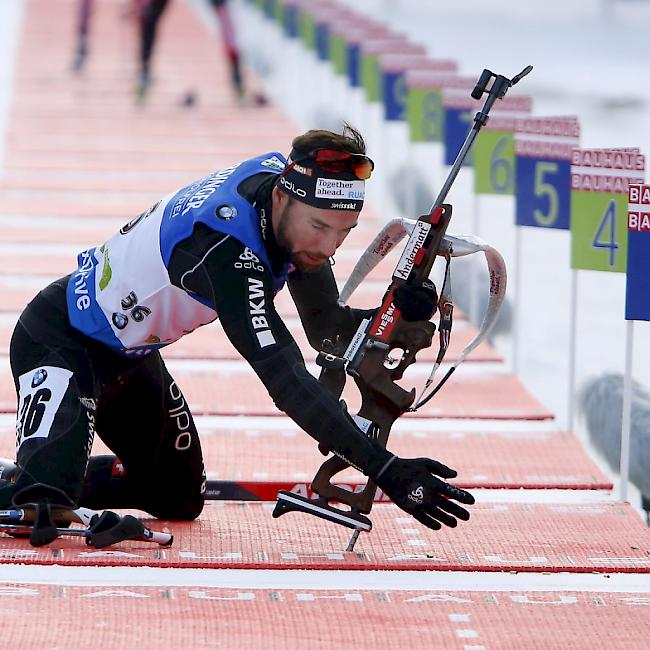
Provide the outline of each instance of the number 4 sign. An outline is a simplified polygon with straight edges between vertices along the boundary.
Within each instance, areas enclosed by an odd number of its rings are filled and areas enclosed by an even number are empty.
[[[571,176],[571,265],[573,269],[625,272],[627,253],[627,203],[628,185],[643,182],[644,158],[637,150],[587,149],[575,149],[572,155]]]
[[[650,320],[650,185],[629,185],[628,219],[628,245],[625,319],[630,320]]]

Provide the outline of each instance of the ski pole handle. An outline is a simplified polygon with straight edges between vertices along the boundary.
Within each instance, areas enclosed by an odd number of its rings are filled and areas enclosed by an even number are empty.
[[[143,537],[144,540],[153,542],[158,544],[161,546],[171,546],[174,538],[172,534],[159,531],[154,531],[144,526]]]

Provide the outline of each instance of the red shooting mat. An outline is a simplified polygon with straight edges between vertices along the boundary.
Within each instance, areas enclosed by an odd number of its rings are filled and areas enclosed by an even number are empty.
[[[553,414],[538,401],[528,393],[517,377],[509,374],[463,374],[460,370],[448,382],[436,397],[416,412],[404,416],[408,418],[464,418],[532,420],[553,419]],[[274,405],[265,388],[249,366],[244,362],[216,362],[216,368],[208,370],[189,370],[178,368],[170,368],[194,415],[248,415],[279,416],[283,415]],[[0,376],[0,412],[15,412],[15,393],[12,379],[6,364]],[[358,390],[348,381],[343,394],[352,412],[356,412],[360,405]],[[427,375],[415,367],[412,385],[422,386]]]
[[[70,257],[68,269],[60,274],[32,275],[2,275],[0,270],[0,293],[2,300],[0,307],[0,312],[21,312],[32,298],[43,288],[53,281],[73,271],[75,267],[75,259]],[[373,308],[379,305],[387,287],[387,282],[367,282],[356,291],[349,302],[350,305],[365,308]],[[280,315],[297,317],[297,313],[289,291],[285,288],[277,294],[274,302],[276,309]],[[456,320],[463,319],[462,313],[458,312],[455,316]]]
[[[33,274],[62,276],[72,272],[77,269],[77,255],[87,246],[75,247],[55,252],[46,252],[41,248],[23,244],[17,244],[8,248],[3,249],[0,273],[11,275]],[[339,282],[344,282],[350,275],[361,253],[355,250],[347,249],[338,252],[333,270],[335,276]],[[386,289],[399,257],[392,256],[372,270],[367,277],[368,281],[383,281],[383,289]],[[88,246],[96,246],[102,242],[89,243]]]
[[[0,294],[2,298],[0,305],[0,313],[16,312],[20,313],[36,294],[51,282],[74,270],[74,261],[71,257],[71,263],[67,270],[60,275],[53,274],[37,275],[3,275],[0,269]],[[362,308],[375,308],[379,306],[386,290],[388,281],[367,281],[355,291],[348,302],[350,306]],[[298,318],[297,312],[289,291],[285,288],[276,295],[274,303],[277,312],[283,317],[288,317]],[[465,316],[461,310],[454,309],[454,321],[464,320]],[[452,338],[457,336],[452,332]]]
[[[114,172],[124,168],[142,169],[145,174],[158,171],[167,172],[177,172],[199,178],[207,172],[234,162],[239,152],[239,146],[229,152],[220,147],[217,153],[176,152],[173,157],[165,157],[153,152],[144,151],[126,156],[120,152],[110,151],[70,151],[67,147],[62,150],[40,150],[36,156],[32,150],[20,151],[13,150],[11,157],[3,164],[6,172],[27,173],[31,174],[38,171],[52,173],[66,172],[78,173],[80,170],[100,175],[106,172]],[[27,127],[40,124],[43,119],[52,119],[52,115],[33,113],[25,122]],[[69,116],[64,112],[58,119],[61,128],[69,128]],[[114,128],[116,116],[114,112],[104,128]],[[174,112],[175,120],[184,115]],[[168,120],[170,116],[162,116],[164,120]],[[7,212],[4,206],[0,206],[3,212]],[[14,119],[13,124],[20,120]],[[137,117],[138,113],[132,113]]]
[[[23,32],[17,59],[19,73],[14,82],[16,93],[12,103],[17,115],[32,114],[57,114],[64,110],[84,118],[87,113],[109,117],[121,111],[131,114],[166,111],[170,133],[174,133],[172,114],[180,121],[185,110],[180,101],[190,89],[195,92],[196,106],[186,112],[202,117],[215,110],[211,118],[217,131],[219,116],[231,120],[243,129],[248,107],[236,107],[229,79],[230,73],[219,38],[188,6],[170,7],[159,27],[157,43],[161,43],[152,61],[153,82],[144,105],[136,105],[134,93],[138,40],[136,15],[119,3],[94,1],[91,30],[91,49],[84,70],[77,76],[70,74],[69,67],[75,46],[73,26],[76,26],[77,2],[71,1],[32,0],[27,9],[29,21]],[[188,125],[180,132],[191,137],[193,129]],[[264,120],[257,119],[257,127],[264,133]],[[245,72],[249,89],[256,83]],[[43,56],[43,43],[47,39],[47,56]],[[83,131],[83,127],[72,126],[71,132]],[[47,103],[39,92],[47,90]],[[228,127],[221,122],[221,129],[225,134]],[[249,129],[249,138],[255,132]]]
[[[408,430],[396,429],[390,435],[388,447],[401,457],[432,457],[459,471],[454,484],[467,488],[546,489],[612,489],[612,484],[587,455],[574,434],[554,431],[485,431],[478,427],[473,431],[434,431],[418,428],[418,423]],[[260,429],[246,423],[244,418],[240,427],[219,429],[197,422],[208,478],[243,483],[263,500],[275,498],[278,487],[268,483],[281,484],[283,488],[311,498],[310,483],[325,458],[318,452],[316,442],[287,419],[285,429]],[[0,457],[15,458],[14,431],[6,428],[0,435]],[[367,479],[358,471],[350,469],[337,475],[333,480],[338,484],[365,485]],[[110,453],[97,437],[92,454]]]
[[[3,227],[0,233],[0,243],[45,244],[67,244],[80,250],[90,245],[99,245],[116,234],[126,221],[120,216],[98,219],[89,215],[89,220],[59,219],[55,216],[39,215],[38,227],[34,227],[34,222],[15,215],[10,215],[6,210],[0,213],[0,223]],[[369,208],[367,215],[365,210],[359,224],[346,239],[341,254],[353,259],[358,258],[380,230],[383,223],[372,217]],[[388,276],[394,269],[397,259],[390,258],[381,262],[381,267],[388,266]],[[181,185],[167,185],[166,193],[175,189]],[[401,252],[406,240],[396,247]],[[200,176],[194,176],[189,180],[194,180]],[[142,175],[147,178],[147,171]]]
[[[94,2],[91,34],[92,50],[82,76],[70,75],[69,66],[74,49],[73,34],[78,2],[31,1],[17,61],[16,85],[10,108],[5,177],[0,182],[3,212],[14,214],[51,214],[55,216],[119,216],[127,221],[178,184],[248,156],[271,150],[288,150],[296,127],[274,107],[236,106],[231,88],[229,71],[218,34],[209,31],[191,8],[183,3],[172,3],[158,30],[159,43],[153,63],[154,82],[145,104],[137,105],[134,94],[136,74],[137,29],[135,20],[125,18],[123,6],[104,2]],[[59,158],[63,166],[76,161],[67,180],[42,163]],[[194,92],[198,102],[189,110],[179,104],[188,91]],[[87,173],[89,161],[112,164],[112,168],[102,167],[94,177]],[[178,176],[153,177],[152,170],[178,172]],[[256,81],[246,75],[246,86],[255,93]],[[48,44],[47,56],[43,56],[43,42]],[[33,162],[39,166],[34,174]]]
[[[207,503],[200,519],[193,522],[150,521],[151,529],[174,532],[173,547],[165,548],[146,542],[123,542],[109,549],[93,549],[74,538],[60,538],[47,547],[33,549],[24,539],[0,538],[0,563],[76,565],[220,568],[268,568],[387,570],[430,570],[564,572],[650,572],[650,531],[630,505],[609,503],[579,504],[534,504],[484,503],[471,506],[471,519],[455,528],[431,532],[392,504],[375,504],[370,515],[374,525],[371,532],[361,534],[352,553],[345,551],[352,532],[348,529],[303,513],[289,513],[276,520],[271,517],[273,503],[229,502],[212,501]]]
[[[27,219],[22,216],[0,214],[0,222],[2,229],[0,236],[0,243],[15,243],[37,245],[60,243],[75,245],[81,250],[91,245],[102,243],[114,235],[125,222],[120,217],[98,219],[90,217],[83,220],[70,219],[64,220],[53,217],[48,217],[44,220],[41,216],[38,222]]]
[[[228,341],[219,324],[213,326],[203,327],[184,337],[163,351],[163,356],[168,359],[238,359],[242,358]],[[450,362],[456,361],[464,348],[476,334],[475,328],[464,322],[457,325],[452,334],[448,350],[445,359]],[[315,359],[317,353],[309,344],[301,324],[291,319],[287,324],[291,332],[307,360],[311,361]],[[482,343],[467,357],[467,362],[499,362],[504,359],[487,343]],[[433,346],[418,353],[417,357],[418,361],[426,361],[433,363],[438,352],[438,341],[436,337]],[[0,336],[2,331],[0,326]]]
[[[415,413],[406,415],[411,417],[503,419],[550,419],[554,415],[527,392],[522,383],[514,375],[491,373],[477,374],[473,372],[464,374],[460,369],[447,383],[437,396]],[[265,388],[247,365],[242,363],[208,371],[190,370],[175,368],[172,372],[195,414],[238,415],[278,415],[282,414],[274,406]],[[359,408],[358,392],[354,384],[348,381],[343,394],[353,413]],[[417,367],[411,367],[409,371],[410,385],[422,386],[428,373]],[[0,388],[0,394],[5,394]]]
[[[154,191],[144,191],[137,195],[133,194],[127,195],[123,193],[116,194],[109,192],[104,193],[44,192],[2,189],[0,193],[3,213],[27,217],[47,215],[57,219],[82,219],[86,217],[116,217],[123,222],[127,222],[151,205],[160,198],[159,193]]]
[[[162,354],[167,359],[211,359],[234,360],[241,359],[241,356],[227,338],[219,322],[199,328],[163,350]],[[445,360],[452,362],[457,360],[463,349],[476,334],[476,329],[462,321],[454,328]],[[290,318],[286,323],[291,333],[296,340],[308,362],[315,360],[316,352],[309,344],[300,322]],[[467,358],[467,363],[484,362],[498,362],[503,360],[490,345],[483,342]],[[8,350],[11,335],[19,314],[13,315],[0,315],[0,350],[4,351]],[[433,346],[421,351],[417,356],[418,360],[433,362],[438,352],[438,341],[436,337]]]
[[[574,434],[554,431],[526,431],[524,427],[519,431],[484,431],[478,425],[474,431],[433,431],[418,427],[418,421],[411,421],[408,431],[397,427],[390,435],[388,447],[401,457],[431,456],[459,471],[454,483],[464,487],[499,488],[524,488],[611,489],[612,485],[587,455]],[[306,484],[302,494],[309,493],[308,486],[324,459],[313,440],[288,421],[286,429],[273,430],[242,426],[223,430],[199,426],[208,478],[226,480],[289,481]],[[335,478],[354,484],[365,483],[367,479],[361,473],[351,469]],[[13,434],[2,437],[12,442],[6,453],[12,453]]]
[[[215,647],[227,638],[227,647],[251,650],[278,650],[391,648],[469,650],[487,650],[492,648],[598,650],[639,650],[648,644],[648,594],[568,591],[528,592],[419,590],[415,591],[346,589],[336,590],[263,588],[169,587],[162,583],[156,587],[129,586],[77,586],[5,582],[0,588],[6,634],[16,648],[78,647],[159,649],[181,647],[202,648]]]

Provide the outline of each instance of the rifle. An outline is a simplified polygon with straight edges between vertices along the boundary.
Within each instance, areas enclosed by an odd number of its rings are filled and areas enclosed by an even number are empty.
[[[448,379],[459,363],[454,365],[426,398],[422,398],[413,406],[416,396],[415,388],[408,391],[397,384],[408,366],[415,363],[417,352],[431,346],[436,327],[431,321],[406,322],[392,300],[395,290],[403,284],[426,284],[437,256],[445,257],[448,275],[450,258],[453,253],[451,241],[445,236],[453,208],[444,202],[453,183],[481,128],[487,123],[490,110],[498,98],[502,99],[510,88],[531,72],[533,66],[528,66],[512,79],[484,70],[470,96],[477,100],[487,95],[483,108],[475,114],[473,123],[442,187],[429,212],[410,224],[411,233],[393,273],[392,280],[374,317],[363,321],[342,356],[331,341],[325,341],[316,361],[322,368],[319,379],[332,394],[340,398],[348,374],[354,379],[361,396],[361,407],[354,420],[364,433],[385,447],[393,424],[397,418],[409,410],[415,410],[431,399]],[[360,532],[372,530],[372,523],[366,515],[371,511],[377,487],[370,479],[361,491],[352,492],[332,483],[331,478],[349,466],[335,454],[325,461],[315,475],[311,487],[319,497],[311,500],[286,490],[279,491],[273,517],[278,517],[289,511],[305,512],[355,530],[346,550],[352,551]],[[440,318],[439,322],[440,348],[433,371],[424,390],[432,383],[433,374],[442,361],[448,343],[453,313],[453,304],[443,289],[439,304]],[[330,500],[346,505],[351,509],[345,510],[330,505]],[[402,353],[398,359],[391,358],[390,354],[395,351]],[[318,449],[326,455],[330,451],[321,444]]]

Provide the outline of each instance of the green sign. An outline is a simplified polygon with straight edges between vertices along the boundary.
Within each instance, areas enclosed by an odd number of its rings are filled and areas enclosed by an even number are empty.
[[[628,196],[624,193],[571,191],[571,268],[578,269],[619,272],[626,272],[627,250],[627,222]]]
[[[330,39],[330,58],[333,64],[334,68],[336,74],[343,76],[347,75],[347,40],[341,35],[331,34]]]
[[[381,81],[378,56],[374,55],[362,55],[361,60],[361,84],[366,93],[367,100],[370,102],[379,102],[381,98]]]
[[[408,90],[406,105],[406,114],[410,132],[410,141],[415,142],[441,142],[443,138],[444,120],[444,113],[442,105],[442,89],[412,88]]]
[[[299,31],[300,37],[306,48],[312,51],[316,49],[316,24],[313,16],[302,10],[299,15]]]
[[[515,169],[514,136],[512,131],[484,131],[479,133],[473,146],[475,178],[475,192],[482,194],[514,195],[515,189]]]
[[[274,9],[274,16],[277,23],[280,28],[284,25],[284,18],[285,10],[284,3],[276,1]]]

